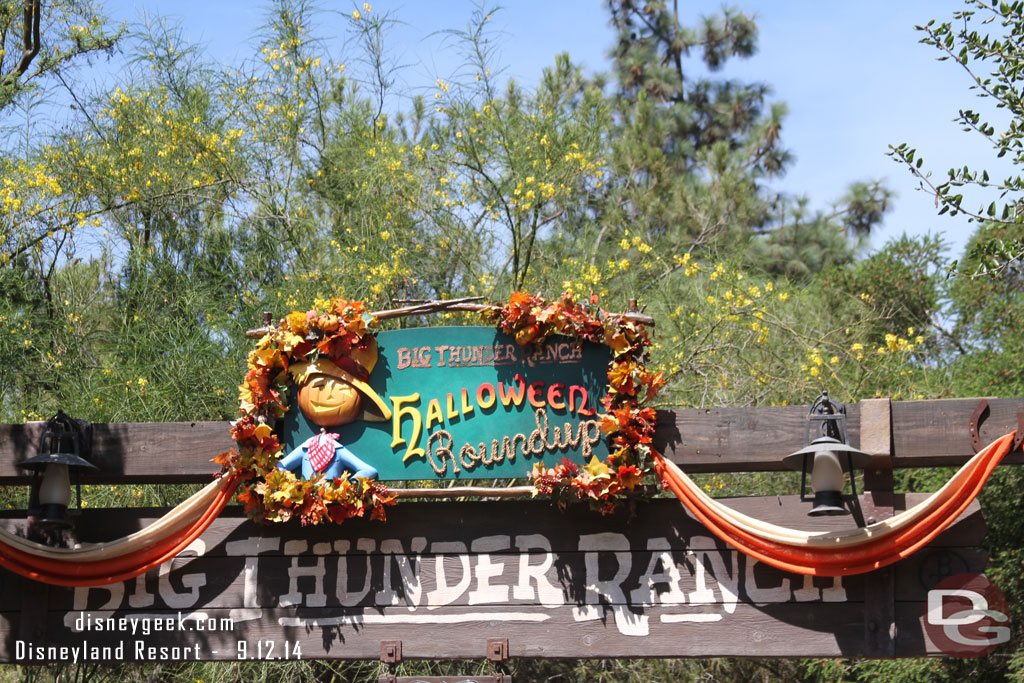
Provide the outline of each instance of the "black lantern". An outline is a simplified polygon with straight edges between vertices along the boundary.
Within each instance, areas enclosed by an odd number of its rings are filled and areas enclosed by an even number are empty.
[[[791,469],[801,471],[801,501],[813,501],[813,507],[808,514],[812,516],[841,515],[850,513],[843,504],[844,473],[849,473],[852,496],[857,496],[853,477],[855,468],[863,468],[870,459],[869,455],[847,444],[845,405],[832,401],[824,391],[813,403],[805,427],[805,441],[808,445],[784,458],[783,463]],[[810,468],[811,482],[814,493],[813,500],[806,496],[807,473]]]
[[[71,418],[59,410],[55,417],[47,421],[40,439],[37,455],[17,464],[34,471],[30,501],[30,516],[35,512],[39,524],[55,528],[66,528],[72,525],[67,515],[71,494],[70,471],[74,470],[77,499],[77,508],[81,511],[81,496],[80,473],[82,469],[99,469],[82,456],[89,454],[91,443],[91,424]]]

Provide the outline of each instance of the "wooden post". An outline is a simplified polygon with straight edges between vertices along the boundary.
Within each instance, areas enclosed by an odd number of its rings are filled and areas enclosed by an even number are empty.
[[[892,517],[895,513],[894,483],[892,457],[892,435],[891,404],[889,399],[868,399],[860,402],[860,449],[873,457],[865,468],[864,483],[863,512],[865,524],[870,524]],[[894,657],[896,652],[896,616],[894,568],[890,566],[867,575],[866,580],[864,635],[867,655],[874,657]]]

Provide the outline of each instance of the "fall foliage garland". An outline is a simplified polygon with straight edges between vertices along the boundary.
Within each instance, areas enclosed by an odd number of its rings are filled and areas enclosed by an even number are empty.
[[[586,500],[603,513],[611,512],[624,495],[635,492],[644,484],[658,482],[653,472],[651,458],[656,411],[646,405],[665,383],[662,373],[652,373],[646,366],[649,356],[650,342],[645,325],[636,323],[620,315],[612,315],[596,307],[596,297],[592,297],[589,306],[583,306],[566,295],[551,303],[539,296],[516,291],[507,305],[485,314],[500,330],[513,336],[520,345],[541,344],[551,334],[564,335],[578,342],[603,343],[611,349],[612,357],[608,369],[607,393],[602,402],[605,412],[599,416],[601,430],[609,440],[612,452],[604,462],[594,457],[583,468],[565,458],[554,467],[545,467],[543,462],[537,463],[529,474],[537,494],[552,496],[561,507],[573,500]]]
[[[297,517],[304,524],[340,523],[349,518],[367,515],[384,520],[386,506],[395,502],[386,486],[370,479],[345,476],[329,480],[318,474],[307,481],[275,467],[283,454],[283,445],[272,426],[285,415],[289,365],[323,357],[343,366],[352,350],[364,347],[378,320],[359,302],[335,300],[324,310],[294,311],[282,319],[277,328],[266,333],[249,354],[246,374],[240,388],[240,419],[232,425],[232,435],[238,447],[215,458],[225,475],[237,475],[240,482],[238,497],[250,518],[262,522],[282,522]],[[599,416],[601,430],[610,441],[612,453],[603,461],[594,456],[583,468],[567,459],[551,468],[537,462],[529,475],[537,494],[552,496],[561,507],[571,500],[586,500],[603,513],[611,512],[626,494],[636,495],[644,484],[657,482],[650,458],[656,411],[645,405],[664,383],[663,377],[646,369],[650,344],[645,326],[620,315],[612,315],[598,308],[594,296],[587,307],[564,295],[556,301],[516,291],[505,306],[487,306],[482,312],[483,318],[514,337],[521,346],[540,346],[552,334],[567,336],[577,342],[605,343],[613,353],[608,369],[608,391],[602,403],[606,412]]]

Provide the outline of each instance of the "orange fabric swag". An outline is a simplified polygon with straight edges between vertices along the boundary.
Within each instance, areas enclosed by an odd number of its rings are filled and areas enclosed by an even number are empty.
[[[31,579],[54,585],[69,586],[96,586],[127,580],[144,573],[174,558],[203,533],[231,499],[239,483],[236,477],[226,482],[208,508],[198,517],[153,544],[130,553],[99,560],[82,562],[75,559],[74,553],[68,553],[66,559],[43,556],[20,549],[9,543],[0,541],[0,566]]]
[[[839,576],[863,573],[892,564],[928,544],[962,514],[978,494],[993,471],[1010,449],[1015,432],[995,441],[972,458],[944,488],[921,504],[895,518],[850,531],[813,534],[763,524],[728,508],[707,496],[674,464],[655,453],[655,467],[666,487],[673,491],[690,512],[716,536],[748,555],[783,570],[803,574],[827,576]]]

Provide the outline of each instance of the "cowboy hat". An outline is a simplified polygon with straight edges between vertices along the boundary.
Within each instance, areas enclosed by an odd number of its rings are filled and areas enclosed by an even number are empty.
[[[390,408],[366,381],[377,362],[378,357],[376,339],[369,336],[362,347],[353,348],[350,354],[342,360],[342,364],[348,366],[349,370],[340,366],[326,357],[322,357],[311,363],[303,362],[290,365],[289,372],[300,387],[319,374],[339,379],[356,388],[368,401],[363,402],[363,412],[359,419],[378,422],[389,421],[392,416]]]

